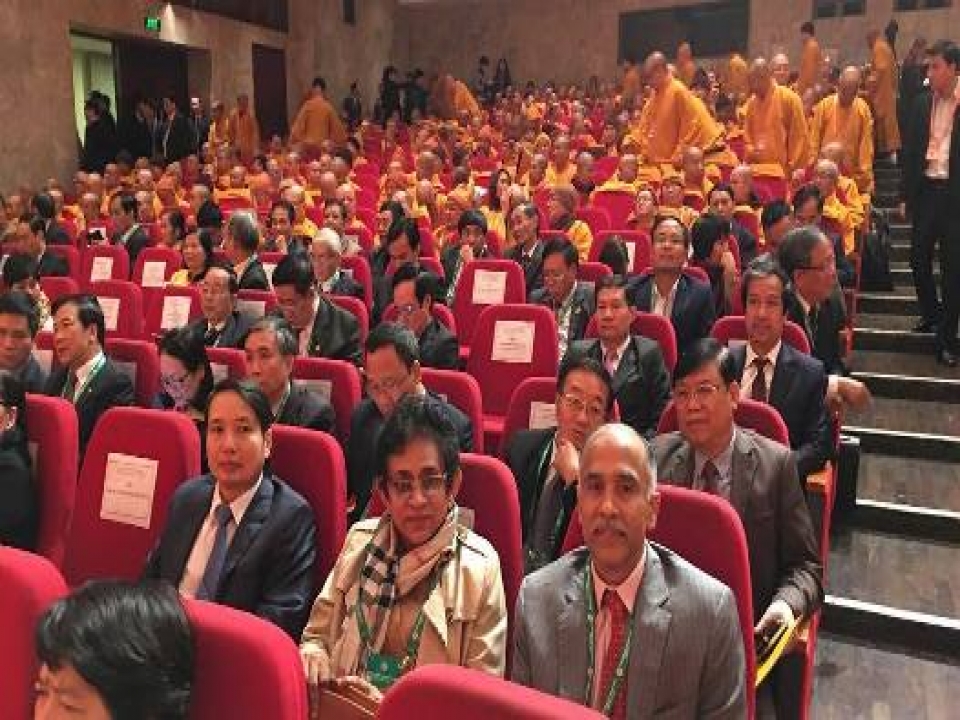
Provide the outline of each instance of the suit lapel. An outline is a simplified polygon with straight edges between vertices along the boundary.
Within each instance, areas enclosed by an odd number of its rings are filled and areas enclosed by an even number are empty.
[[[632,717],[652,717],[657,697],[657,689],[661,683],[660,670],[672,615],[668,607],[669,595],[660,560],[652,546],[647,543],[644,574],[633,610],[635,629],[631,645],[627,690],[627,716]]]
[[[673,304],[671,312],[671,319],[674,327],[682,327],[684,320],[684,315],[686,310],[687,298],[687,285],[686,276],[682,274],[677,282],[673,300]]]
[[[613,378],[613,387],[614,395],[619,394],[623,387],[630,381],[635,380],[634,375],[638,380],[641,375],[639,361],[639,351],[637,347],[637,341],[635,337],[631,337],[630,341],[625,349],[623,357],[619,358],[618,366]]]
[[[769,394],[769,405],[776,407],[785,407],[786,400],[792,388],[794,379],[796,375],[794,371],[795,359],[792,348],[784,342],[781,346],[780,352],[775,366]]]
[[[74,402],[79,414],[80,408],[86,405],[94,395],[100,391],[112,369],[110,361],[105,358],[105,364],[95,373],[83,387],[79,395]]]
[[[754,444],[738,427],[735,431],[734,446],[731,463],[731,493],[730,502],[746,524],[749,499],[758,465],[757,449]]]
[[[587,656],[586,649],[587,635],[585,605],[585,588],[583,579],[589,556],[588,552],[584,550],[576,562],[571,565],[572,574],[563,595],[564,605],[559,614],[557,625],[558,669],[558,695],[588,705],[589,699],[585,697],[587,670]]]
[[[218,596],[238,563],[250,546],[265,523],[269,516],[269,512],[273,502],[274,488],[272,476],[265,472],[255,495],[245,513],[228,549],[218,591]]]
[[[173,571],[169,577],[175,576],[178,582],[182,577],[197,537],[209,512],[215,486],[209,475],[187,503],[181,518],[169,518],[181,524],[182,531],[175,533],[170,550],[169,561],[169,566]]]
[[[692,488],[694,485],[694,473],[695,469],[694,456],[692,448],[688,442],[683,441],[674,454],[670,465],[663,479],[671,484]]]

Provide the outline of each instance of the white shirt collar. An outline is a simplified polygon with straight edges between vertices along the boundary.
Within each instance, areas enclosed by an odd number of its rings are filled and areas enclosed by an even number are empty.
[[[622,360],[632,339],[631,335],[628,333],[626,337],[616,350],[616,356],[618,364]],[[608,350],[607,346],[601,341],[601,347],[602,353],[605,359]]]
[[[339,279],[341,272],[338,268],[331,276],[328,280],[321,282],[320,286],[322,291],[328,293],[332,291],[332,289]]]
[[[591,568],[595,597],[595,608],[601,608],[605,590],[610,589],[617,593],[627,609],[628,614],[632,615],[635,602],[642,580],[647,550],[645,542],[642,554],[633,570],[621,584],[615,587],[607,585],[599,576],[592,561]]]
[[[239,527],[245,513],[249,507],[260,486],[263,481],[263,472],[254,485],[229,504],[234,520],[235,525]],[[220,505],[222,501],[218,490],[216,490],[212,498],[210,508],[208,514],[208,520],[214,519],[214,510]]]
[[[77,368],[75,372],[76,378],[76,387],[79,388],[84,386],[88,378],[101,359],[104,355],[103,351],[99,350],[92,358],[82,365]]]
[[[782,344],[782,338],[776,344],[765,356],[772,367],[776,366],[777,361]],[[746,355],[744,369],[751,367],[758,354],[754,352],[752,345],[748,342],[746,345]]]

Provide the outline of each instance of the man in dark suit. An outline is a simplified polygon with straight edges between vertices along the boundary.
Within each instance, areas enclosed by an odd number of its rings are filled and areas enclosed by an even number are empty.
[[[910,112],[909,132],[903,143],[901,193],[903,208],[913,218],[913,234],[911,242],[911,265],[922,320],[914,329],[919,332],[935,332],[937,339],[937,361],[949,367],[957,366],[957,335],[960,312],[960,216],[956,210],[960,201],[960,115],[957,111],[958,81],[957,71],[960,67],[960,47],[950,41],[938,41],[927,51],[930,92],[917,97]],[[933,252],[939,240],[940,247],[942,308],[933,275]]]
[[[236,276],[230,266],[215,264],[209,268],[200,286],[202,317],[192,322],[203,334],[206,347],[242,348],[242,340],[252,322],[250,318],[236,310],[238,288]]]
[[[861,410],[870,402],[870,393],[863,383],[847,376],[848,372],[842,358],[843,336],[846,325],[844,302],[837,285],[833,244],[818,227],[806,226],[793,229],[783,238],[778,255],[780,263],[791,284],[791,292],[788,298],[787,317],[804,329],[811,346],[813,356],[822,362],[828,377],[827,404],[834,411],[846,406]]]
[[[526,571],[531,572],[550,562],[559,555],[573,509],[577,500],[577,484],[580,478],[580,453],[587,439],[609,416],[614,400],[610,377],[603,365],[588,356],[579,356],[564,360],[559,372],[556,401],[556,427],[517,431],[509,441],[505,459],[517,482],[520,505]]]
[[[207,437],[206,448],[211,473],[183,483],[176,491],[169,505],[166,524],[157,544],[147,560],[144,578],[170,581],[183,595],[227,605],[259,616],[277,625],[298,642],[310,609],[315,590],[316,528],[312,509],[303,498],[264,467],[271,448],[270,429],[273,419],[268,399],[253,385],[227,380],[216,387],[209,400],[206,418]]]
[[[518,205],[512,212],[510,218],[510,229],[516,244],[507,254],[507,258],[519,263],[523,269],[526,282],[526,290],[528,298],[537,290],[543,286],[543,244],[539,239],[539,211],[533,203],[528,202]]]
[[[645,540],[655,523],[660,503],[653,460],[644,442],[629,426],[606,425],[590,437],[582,452],[579,509],[586,546],[572,552],[524,579],[518,598],[514,623],[512,681],[601,710],[607,717],[640,720],[662,717],[737,720],[747,717],[746,667],[735,598],[728,588],[662,546]]]
[[[211,121],[209,116],[205,114],[201,100],[197,97],[191,97],[190,102],[190,114],[187,121],[191,131],[191,154],[200,154],[204,145],[208,140]]]
[[[715,214],[719,216],[729,223],[730,233],[736,239],[742,267],[744,267],[758,255],[758,247],[757,238],[737,221],[734,216],[736,206],[733,189],[729,184],[721,183],[710,189],[707,198],[710,210]]]
[[[37,261],[36,278],[55,276],[64,277],[70,275],[69,266],[65,258],[47,252],[45,221],[38,215],[31,216],[25,215],[19,219],[17,224],[16,243],[10,248],[13,253],[24,253],[29,255]]]
[[[685,226],[672,216],[662,216],[657,218],[652,230],[652,273],[642,275],[631,281],[628,293],[632,305],[641,311],[654,313],[669,318],[675,330],[679,354],[683,354],[695,341],[708,336],[715,319],[715,311],[710,284],[693,279],[682,272],[687,260],[690,241],[689,233]]]
[[[322,227],[310,243],[309,252],[320,292],[327,294],[354,297],[361,300],[366,301],[366,294],[363,286],[344,271],[341,266],[343,250],[343,241],[332,228]]]
[[[249,380],[253,381],[267,397],[277,423],[333,433],[335,426],[335,413],[329,401],[307,387],[292,380],[293,365],[298,353],[297,339],[292,329],[284,318],[271,314],[256,321],[250,328],[243,341]]]
[[[397,321],[409,329],[418,339],[420,365],[425,367],[456,370],[460,368],[458,338],[431,314],[437,295],[442,293],[442,283],[438,277],[422,270],[416,265],[408,264],[398,269],[393,276],[393,303],[398,312]]]
[[[460,452],[470,452],[473,448],[473,429],[470,419],[458,409],[437,395],[426,390],[421,382],[417,340],[410,331],[397,323],[383,323],[372,330],[365,343],[364,375],[367,396],[353,412],[346,456],[348,475],[348,494],[354,505],[350,519],[359,519],[366,509],[373,485],[377,441],[386,419],[391,415],[400,399],[411,394],[424,396],[427,402],[435,404],[456,429]]]
[[[65,227],[56,221],[56,204],[49,192],[39,192],[33,196],[30,203],[33,213],[43,219],[44,225],[44,236],[47,243],[58,245],[72,245],[72,239]]]
[[[112,242],[125,247],[130,259],[130,272],[133,273],[138,255],[142,250],[150,245],[149,237],[137,221],[138,204],[135,195],[129,192],[121,192],[114,196],[110,203],[110,211],[112,226],[114,232]]]
[[[530,294],[528,302],[549,307],[554,311],[557,322],[560,355],[563,356],[571,343],[584,337],[585,331],[594,310],[594,299],[592,289],[578,282],[579,255],[575,246],[566,239],[556,238],[546,242],[543,251],[543,267],[544,287]]]
[[[324,357],[349,361],[359,366],[362,361],[359,322],[353,314],[337,306],[317,291],[315,275],[309,259],[303,254],[286,255],[278,264],[274,272],[273,281],[281,312],[298,336],[299,354],[314,357]]]
[[[653,446],[658,463],[657,476],[666,482],[712,493],[728,499],[743,522],[749,551],[756,633],[767,635],[780,625],[811,616],[823,602],[822,569],[811,519],[798,479],[796,465],[788,448],[734,424],[734,412],[740,392],[732,354],[711,337],[695,343],[681,359],[675,372],[674,389],[679,431],[656,437]],[[773,688],[766,682],[757,694],[758,717],[775,717],[795,700],[799,679],[798,665],[789,660],[776,666]]]
[[[47,380],[47,374],[39,364],[33,354],[35,337],[39,329],[37,313],[32,299],[23,291],[10,291],[0,295],[0,372],[9,373],[20,381],[27,393],[43,393]]]
[[[372,323],[377,324],[383,316],[383,312],[392,300],[392,273],[406,264],[418,264],[420,249],[420,233],[416,222],[413,218],[399,217],[389,225],[380,250],[374,256],[372,266],[374,273],[374,303]],[[399,214],[402,210],[398,203],[393,203]],[[385,204],[389,209],[381,212],[390,213],[389,204]],[[383,267],[382,272],[378,273],[377,267]]]
[[[229,219],[224,237],[224,250],[236,273],[240,290],[270,290],[270,284],[264,268],[257,255],[257,250],[260,244],[260,235],[256,220],[251,214],[242,211],[233,213]]]
[[[49,395],[63,397],[74,404],[78,416],[80,453],[81,458],[98,420],[110,407],[134,405],[134,390],[129,377],[115,366],[104,354],[105,323],[103,313],[95,297],[90,295],[68,295],[57,299],[52,306],[55,356],[59,366],[49,377],[45,392]]]
[[[670,398],[670,379],[659,344],[648,338],[631,334],[631,325],[636,314],[626,298],[626,282],[623,276],[603,277],[595,286],[597,309],[595,314],[599,338],[577,341],[568,350],[567,357],[587,356],[604,365],[611,377],[614,396],[618,404],[621,420],[648,439],[655,435],[659,419]]]
[[[450,242],[441,253],[441,261],[447,282],[446,297],[446,304],[452,305],[460,276],[467,263],[472,260],[493,257],[486,244],[487,224],[485,216],[477,210],[469,209],[460,214],[457,225],[459,242]]]
[[[783,341],[786,305],[789,301],[788,279],[771,258],[763,257],[752,262],[742,277],[741,286],[748,343],[731,348],[740,388],[752,399],[769,404],[778,410],[788,429],[799,475],[801,479],[821,469],[832,456],[832,433],[825,405],[827,379],[821,362],[802,353]]]
[[[167,163],[177,162],[194,152],[194,143],[191,128],[187,120],[180,112],[173,97],[168,96],[163,99],[164,119],[161,137],[161,149]]]

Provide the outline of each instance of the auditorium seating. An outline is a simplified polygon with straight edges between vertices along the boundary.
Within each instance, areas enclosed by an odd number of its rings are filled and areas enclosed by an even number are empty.
[[[453,334],[457,337],[458,333],[455,317],[449,307],[438,302],[434,302],[431,307],[431,315],[442,324]],[[382,320],[385,322],[396,322],[398,318],[398,309],[392,302],[384,311]]]
[[[714,324],[711,330],[711,335],[722,344],[730,346],[739,343],[747,343],[747,333],[745,319],[742,315],[731,315],[718,319]],[[797,350],[807,355],[811,353],[810,343],[803,329],[794,322],[786,320],[783,331],[783,340]]]
[[[678,357],[678,351],[676,337],[672,323],[666,318],[657,314],[638,311],[635,316],[630,329],[631,334],[642,336],[657,342],[663,354],[665,364],[671,375],[675,368]],[[585,333],[585,338],[593,338],[598,337],[598,332],[596,316],[592,316],[588,323]]]
[[[144,307],[141,287],[127,280],[101,280],[90,284],[89,291],[96,296],[103,312],[107,337],[118,337],[138,340],[143,335]]]
[[[88,247],[82,255],[81,273],[78,279],[82,287],[89,288],[93,282],[105,280],[130,280],[130,262],[129,255],[125,247],[121,245],[97,245]]]
[[[506,448],[514,433],[521,430],[556,426],[556,415],[555,404],[557,393],[557,378],[552,377],[528,377],[520,382],[512,392],[505,417],[497,456],[506,461]]]
[[[71,245],[62,245],[48,244],[46,250],[49,254],[61,257],[66,260],[69,270],[69,277],[78,282],[81,286],[85,286],[83,271],[83,259],[79,250],[75,247]]]
[[[279,305],[275,293],[267,290],[258,290],[244,289],[238,291],[236,307],[238,311],[251,317],[259,317],[271,312]]]
[[[524,304],[526,300],[525,280],[522,268],[515,261],[498,259],[479,259],[467,263],[462,269],[457,282],[457,287],[452,306],[452,310],[457,323],[461,345],[461,357],[468,356],[473,343],[474,333],[480,315],[488,306],[506,303]]]
[[[482,396],[481,389],[475,378],[465,373],[458,371],[421,367],[421,381],[428,390],[437,394],[462,412],[470,419],[473,430],[473,452],[484,453],[483,417]]]
[[[370,326],[370,322],[369,313],[365,302],[354,297],[338,295],[327,295],[328,299],[337,306],[353,314],[357,319],[359,324],[360,344],[363,345],[369,332]]]
[[[605,243],[612,237],[619,237],[627,247],[628,257],[628,272],[639,274],[651,267],[651,241],[649,235],[643,231],[623,230],[607,230],[594,235],[594,241],[591,246],[589,258],[593,262],[599,260],[600,254]]]
[[[612,227],[610,214],[605,208],[596,206],[587,206],[578,207],[575,212],[576,218],[586,223],[594,236],[598,233],[608,230]]]
[[[362,286],[364,292],[364,296],[363,300],[367,307],[368,313],[372,311],[373,299],[373,282],[372,275],[369,264],[366,258],[360,255],[350,255],[342,257],[342,266],[341,271],[349,275],[358,283]]]
[[[356,366],[350,362],[336,359],[299,356],[294,361],[292,377],[306,384],[319,394],[329,400],[335,412],[337,435],[343,443],[349,438],[351,414],[362,399],[362,392],[360,375]]]
[[[59,298],[65,296],[78,294],[80,290],[79,284],[71,277],[44,276],[39,279],[39,283],[42,290],[52,305]]]
[[[40,556],[14,549],[0,546],[0,635],[3,651],[0,661],[0,717],[10,720],[32,718],[38,667],[34,653],[35,628],[44,611],[54,602],[66,594],[66,584],[55,566]]]
[[[200,474],[200,438],[194,423],[184,414],[157,410],[120,407],[108,410],[98,421],[86,450],[77,486],[76,506],[67,541],[64,575],[72,587],[91,579],[104,578],[137,579],[143,571],[146,559],[165,523],[169,501],[177,487],[183,482]]]
[[[611,190],[595,192],[591,198],[590,205],[607,211],[612,228],[622,228],[627,227],[627,221],[635,206],[635,194],[628,191]]]
[[[155,246],[143,249],[138,255],[131,279],[143,288],[162,288],[174,273],[182,267],[182,258],[180,252],[176,249],[164,246]]]
[[[159,389],[159,355],[157,345],[148,341],[119,338],[107,338],[105,352],[121,370],[128,374],[133,384],[137,404],[144,408],[151,408]]]
[[[584,283],[594,285],[601,279],[612,275],[613,273],[609,266],[600,262],[588,262],[579,262],[578,269],[578,280]]]
[[[148,340],[154,340],[167,331],[182,327],[202,316],[201,294],[197,286],[180,286],[166,285],[146,308],[144,336]]]
[[[227,377],[236,380],[244,380],[248,375],[244,351],[235,348],[209,347],[206,350],[211,367],[215,383]]]

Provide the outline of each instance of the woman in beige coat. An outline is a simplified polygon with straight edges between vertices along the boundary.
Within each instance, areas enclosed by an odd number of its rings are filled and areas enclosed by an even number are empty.
[[[504,675],[507,634],[507,612],[498,555],[489,542],[469,530],[468,512],[457,507],[454,501],[461,481],[456,433],[435,402],[414,395],[402,400],[384,426],[377,447],[377,485],[386,509],[382,517],[361,521],[350,530],[341,553],[313,607],[300,650],[313,702],[319,685],[330,681],[358,687],[377,699],[401,674],[419,665],[442,663],[464,666]]]

